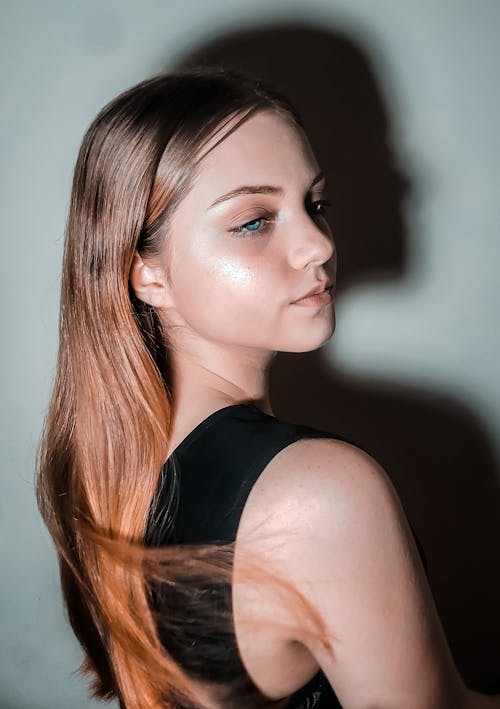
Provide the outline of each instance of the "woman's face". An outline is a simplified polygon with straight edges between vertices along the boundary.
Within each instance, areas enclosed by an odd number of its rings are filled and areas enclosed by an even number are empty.
[[[320,170],[304,133],[275,111],[265,110],[253,115],[211,151],[202,161],[199,176],[172,216],[168,232],[168,271],[170,275],[163,313],[173,345],[179,332],[173,325],[188,329],[190,337],[226,345],[277,351],[301,352],[319,348],[332,334],[335,327],[334,304],[323,294],[323,303],[305,305],[293,303],[325,281],[335,281],[336,254],[330,230],[317,202],[324,199],[324,181],[319,178]],[[230,196],[237,188],[241,193]]]

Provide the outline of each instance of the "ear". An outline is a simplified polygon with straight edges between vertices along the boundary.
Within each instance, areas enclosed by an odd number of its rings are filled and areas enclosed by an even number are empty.
[[[130,286],[137,298],[155,307],[165,307],[168,303],[168,288],[163,269],[158,265],[151,262],[146,262],[139,253],[135,250],[129,277]]]

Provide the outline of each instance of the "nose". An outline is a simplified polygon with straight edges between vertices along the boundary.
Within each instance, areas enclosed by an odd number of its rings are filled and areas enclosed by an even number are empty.
[[[319,215],[313,216],[305,212],[300,218],[295,220],[293,232],[290,236],[289,245],[289,257],[291,265],[298,270],[304,269],[311,264],[323,264],[330,260],[335,254],[335,244],[331,230],[325,218]]]

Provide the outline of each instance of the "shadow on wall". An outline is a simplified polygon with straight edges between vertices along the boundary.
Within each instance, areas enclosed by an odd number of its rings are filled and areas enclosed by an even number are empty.
[[[453,399],[409,386],[382,384],[370,378],[350,377],[329,363],[323,348],[306,354],[281,353],[276,357],[271,376],[272,408],[278,417],[337,433],[360,445],[384,466],[397,489],[408,516],[426,551],[431,588],[460,672],[469,686],[486,691],[500,669],[500,614],[497,607],[500,596],[500,527],[498,478],[492,449],[473,414]],[[407,235],[403,217],[404,198],[412,186],[390,150],[390,119],[368,59],[360,46],[343,35],[310,26],[294,25],[258,26],[225,36],[177,60],[176,69],[198,64],[220,64],[249,71],[274,83],[290,97],[299,110],[332,193],[331,221],[339,256],[337,294],[355,281],[402,278],[407,268]]]

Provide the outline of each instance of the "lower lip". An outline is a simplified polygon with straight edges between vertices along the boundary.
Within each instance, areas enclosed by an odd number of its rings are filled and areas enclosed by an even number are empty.
[[[332,302],[332,297],[331,292],[328,288],[320,293],[309,296],[293,302],[292,304],[303,306],[312,306],[316,307],[328,304]]]

